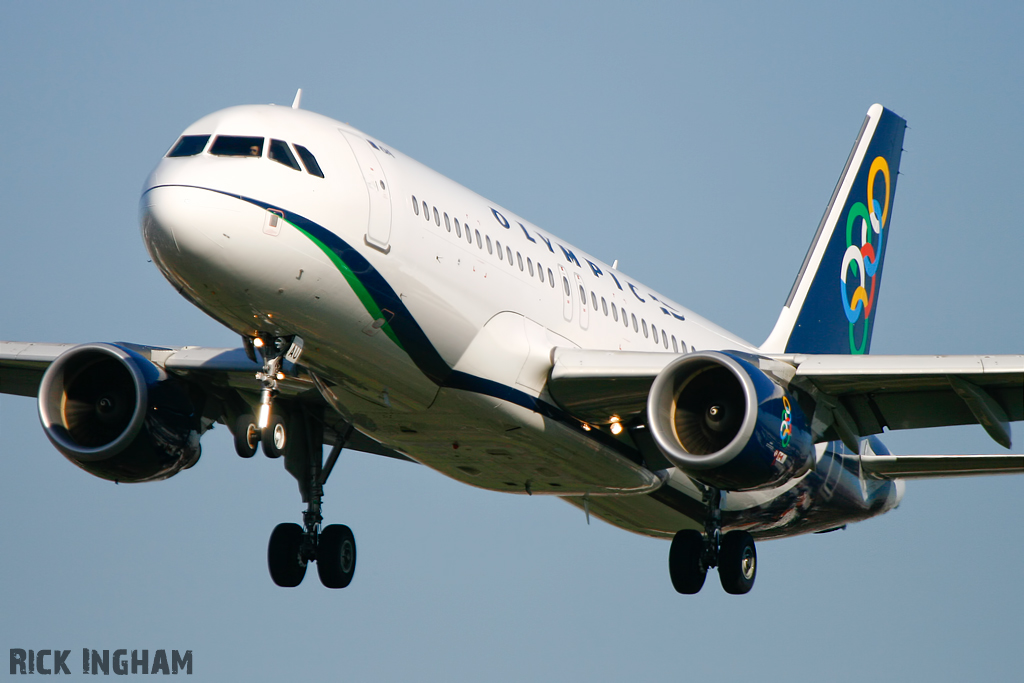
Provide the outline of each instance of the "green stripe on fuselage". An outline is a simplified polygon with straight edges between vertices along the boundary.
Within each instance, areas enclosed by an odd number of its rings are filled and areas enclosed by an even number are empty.
[[[374,320],[383,319],[384,315],[368,290],[351,269],[338,255],[335,251],[330,248],[313,235],[303,229],[299,226],[286,219],[289,224],[308,238],[329,258],[343,276],[368,312]],[[388,322],[385,322],[381,329],[400,349],[405,350]]]

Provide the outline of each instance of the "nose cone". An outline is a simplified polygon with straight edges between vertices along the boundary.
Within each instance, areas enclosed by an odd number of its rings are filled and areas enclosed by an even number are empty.
[[[252,236],[260,233],[264,212],[261,208],[227,195],[200,188],[176,186],[163,186],[150,189],[143,195],[141,203],[141,226],[144,240],[151,255],[166,277],[174,282],[194,282],[199,275],[215,280],[224,276],[239,276],[241,272],[234,272],[238,263],[246,260],[246,245],[252,241]]]
[[[201,188],[180,186],[157,186],[145,191],[140,202],[140,219],[143,238],[153,261],[169,281],[187,298],[223,322],[249,320],[252,316],[246,304],[245,292],[259,281],[261,265],[267,258],[266,243],[260,241],[267,212],[257,206],[226,194]]]

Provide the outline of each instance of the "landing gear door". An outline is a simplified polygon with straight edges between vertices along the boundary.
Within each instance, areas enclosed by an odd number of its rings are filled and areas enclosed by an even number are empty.
[[[369,196],[369,218],[365,240],[367,244],[385,253],[390,251],[390,242],[392,214],[390,187],[378,157],[370,141],[339,129],[353,151],[365,180]]]

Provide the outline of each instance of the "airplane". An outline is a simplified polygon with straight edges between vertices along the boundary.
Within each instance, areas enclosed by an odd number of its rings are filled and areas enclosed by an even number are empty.
[[[139,203],[141,232],[152,261],[181,296],[241,336],[241,348],[167,347],[122,342],[77,344],[0,341],[0,392],[36,398],[43,430],[57,451],[91,475],[119,483],[165,480],[198,463],[201,436],[217,422],[230,428],[238,456],[282,458],[306,506],[301,523],[281,523],[271,533],[267,557],[272,580],[281,587],[298,586],[312,561],[324,586],[344,589],[354,578],[357,544],[349,526],[323,523],[324,488],[343,448],[419,463],[470,486],[513,494],[557,496],[591,516],[637,534],[669,540],[669,578],[678,593],[698,593],[714,567],[726,593],[749,593],[758,571],[755,541],[836,530],[896,508],[908,479],[1024,472],[1024,455],[896,455],[877,438],[883,431],[978,423],[1000,446],[1011,448],[1011,422],[1024,420],[1024,355],[930,356],[870,355],[906,121],[877,103],[870,107],[774,328],[760,346],[743,340],[610,265],[347,124],[301,108],[301,89],[290,106],[238,105],[207,115],[186,128],[148,176]]]

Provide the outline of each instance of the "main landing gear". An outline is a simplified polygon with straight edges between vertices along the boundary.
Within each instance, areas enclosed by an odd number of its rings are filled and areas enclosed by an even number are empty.
[[[752,589],[756,575],[756,551],[753,538],[748,532],[737,530],[721,535],[721,493],[714,489],[705,491],[705,499],[709,512],[705,520],[705,533],[691,529],[679,531],[673,539],[669,554],[669,571],[673,585],[677,592],[684,594],[696,594],[703,586],[708,568],[717,566],[721,583],[726,592],[732,594],[745,594]]]
[[[303,524],[281,523],[272,531],[268,547],[268,565],[272,580],[280,587],[296,587],[303,581],[309,562],[315,561],[321,583],[328,588],[344,588],[352,581],[356,564],[356,543],[349,526],[334,524],[321,528],[323,488],[352,430],[351,425],[339,430],[326,464],[322,454],[324,426],[323,407],[297,403],[289,407],[283,400],[275,400],[279,393],[278,381],[284,378],[280,368],[292,339],[259,337],[253,345],[263,356],[263,370],[256,375],[262,384],[258,419],[247,413],[237,418],[234,430],[236,452],[243,457],[252,457],[260,444],[265,455],[272,458],[284,457],[285,469],[296,478],[306,509],[303,514]]]

